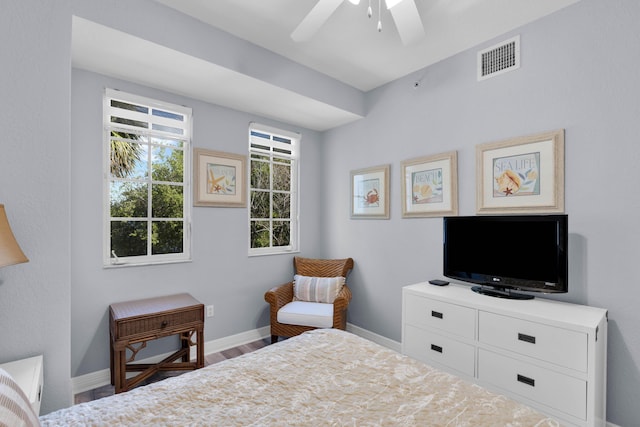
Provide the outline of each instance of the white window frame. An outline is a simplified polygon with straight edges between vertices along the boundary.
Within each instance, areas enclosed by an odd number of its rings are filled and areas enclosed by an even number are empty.
[[[105,88],[103,100],[103,237],[103,264],[105,268],[115,267],[160,264],[191,261],[191,161],[192,109],[187,107],[173,104],[108,88]],[[110,156],[110,142],[112,129],[130,133],[135,133],[157,138],[165,138],[182,141],[184,167],[183,174],[183,218],[162,218],[162,220],[183,220],[184,224],[183,233],[183,252],[168,254],[151,254],[151,239],[147,239],[148,254],[141,256],[113,256],[111,252],[111,213],[110,198],[111,182],[119,180],[111,177]],[[184,133],[180,138],[176,134],[153,129],[141,130],[141,128],[118,123],[111,123],[111,99],[184,115],[186,119],[185,127],[181,127]],[[148,115],[141,117],[136,116],[145,113],[131,112],[131,115],[124,118],[149,120],[150,125],[155,124],[175,127],[175,123],[161,117]],[[151,215],[151,196],[149,192],[148,214],[146,218],[148,222],[148,237],[151,233],[151,225],[154,219]],[[150,173],[147,178],[138,180],[148,184],[150,189],[152,184],[162,184],[162,181],[153,181]],[[149,149],[149,162],[152,153]]]
[[[249,126],[249,160],[247,170],[247,181],[249,189],[248,224],[248,256],[257,256],[299,252],[299,173],[300,149],[301,134],[276,128],[252,122]],[[291,160],[291,171],[290,209],[291,213],[290,218],[290,245],[278,247],[251,248],[251,168],[252,154],[258,154],[264,156],[269,156],[272,162],[274,158],[282,158]],[[271,140],[253,136],[253,131],[271,136]],[[291,140],[291,145],[274,141],[274,137]],[[291,156],[277,153],[277,149],[290,150]],[[270,146],[268,151],[254,147],[255,144]],[[274,181],[270,179],[271,187]],[[267,220],[273,222],[273,218]]]

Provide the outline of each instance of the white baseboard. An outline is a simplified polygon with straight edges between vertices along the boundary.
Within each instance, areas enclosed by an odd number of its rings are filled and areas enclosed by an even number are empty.
[[[235,347],[262,339],[270,336],[270,328],[268,326],[252,330],[226,337],[209,341],[204,343],[204,351],[205,355],[222,351]],[[110,384],[110,369],[104,369],[102,370],[71,378],[72,392],[73,395],[89,390]],[[166,353],[152,357],[143,359],[135,362],[146,363],[157,363],[170,355],[172,353]],[[196,359],[195,347],[191,347],[191,359]]]
[[[266,326],[261,328],[247,331],[230,336],[205,342],[204,349],[205,355],[215,353],[262,339],[270,337],[270,327]],[[71,378],[72,392],[73,395],[110,384],[110,369],[105,369],[95,372]],[[365,329],[351,324],[347,324],[347,331],[391,349],[400,352],[401,348],[401,344],[382,336],[369,331]],[[139,363],[155,363],[160,361],[171,354],[169,353],[164,354],[140,360]],[[191,358],[196,359],[195,348],[191,348]]]
[[[380,335],[374,333],[365,329],[351,324],[347,324],[347,331],[366,339],[388,348],[397,352],[401,352],[401,343],[390,339]]]
[[[622,427],[615,424],[608,422],[606,423],[606,427]]]

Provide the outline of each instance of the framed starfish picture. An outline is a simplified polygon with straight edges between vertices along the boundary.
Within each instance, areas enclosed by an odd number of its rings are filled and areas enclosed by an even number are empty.
[[[241,207],[246,207],[246,187],[245,183],[246,169],[246,156],[242,155],[194,148],[193,152],[194,178],[194,206]]]
[[[434,155],[406,160],[401,162],[402,203],[402,212],[403,218],[420,217],[431,217],[454,216],[458,215],[457,172],[457,151],[453,151]]]
[[[481,144],[476,146],[476,168],[477,180],[476,209],[478,214],[489,213],[562,213],[564,209],[564,129],[496,142]]]

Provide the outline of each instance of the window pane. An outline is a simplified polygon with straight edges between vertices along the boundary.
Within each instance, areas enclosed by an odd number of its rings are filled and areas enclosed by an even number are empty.
[[[110,213],[111,217],[124,217],[128,218],[137,217],[147,217],[148,199],[147,184],[143,183],[129,182],[116,182],[110,182]]]
[[[251,248],[262,248],[270,246],[270,238],[269,221],[251,221]]]
[[[269,179],[270,173],[270,164],[265,162],[251,160],[251,188],[262,189],[269,189],[270,187]]]
[[[290,246],[290,221],[273,221],[273,241],[272,245],[275,247],[282,246]]]
[[[148,146],[120,139],[111,139],[110,144],[110,172],[113,177],[118,178],[130,178],[139,179],[147,177],[148,170],[147,151]],[[137,139],[137,135],[133,134],[125,134],[131,139]]]
[[[298,165],[298,139],[294,137],[285,137],[291,132],[274,130],[275,134],[267,127],[260,129],[253,123],[250,127],[249,147],[250,157],[249,174],[250,200],[249,221],[251,237],[251,244],[248,255],[260,255],[274,253],[281,253],[298,250],[298,243],[297,222],[296,204],[292,202],[296,200]]]
[[[170,185],[154,184],[152,187],[152,216],[156,218],[183,218],[183,207],[184,201],[183,188],[185,187],[174,185]]]
[[[272,139],[271,138],[270,135],[256,131],[252,130],[250,135],[268,140]]]
[[[182,135],[184,134],[184,130],[180,128],[172,127],[164,125],[156,124],[152,124],[152,129],[164,132],[171,133],[178,135]]]
[[[117,108],[134,111],[142,113],[148,113],[148,108],[143,106],[137,105],[116,100],[112,99],[111,102],[111,106]]]
[[[153,147],[152,152],[152,179],[156,181],[179,182],[183,182],[184,169],[183,150],[168,148],[170,147]]]
[[[291,181],[291,170],[290,165],[284,164],[274,163],[273,168],[273,189],[279,191],[290,191]]]
[[[184,121],[184,117],[182,114],[178,114],[165,111],[156,109],[152,109],[152,115],[171,119],[179,121]]]
[[[290,193],[273,193],[273,218],[290,218]]]
[[[291,144],[291,139],[287,138],[280,137],[276,136],[274,136],[273,139],[274,141],[289,144]]]
[[[117,257],[138,256],[146,255],[147,247],[147,221],[111,221],[111,250]]]
[[[269,193],[262,191],[251,191],[251,212],[250,214],[251,218],[269,218],[270,214],[270,206]]]
[[[187,203],[191,177],[188,172],[190,149],[190,131],[192,127],[192,109],[109,89],[105,89],[107,105],[103,112],[103,123],[107,132],[103,143],[110,155],[105,160],[110,171],[104,177],[106,185],[109,213],[105,224],[104,263],[109,266],[131,264],[161,263],[171,260],[181,261],[190,259],[190,235],[188,231],[191,205]],[[116,255],[108,256],[110,250],[114,250]]]
[[[149,124],[148,122],[138,121],[138,120],[115,117],[111,116],[111,122],[114,123],[129,125],[135,127],[144,128],[142,129],[147,129]]]
[[[181,148],[185,145],[183,141],[178,139],[164,138],[152,137],[150,142],[153,144],[168,146],[176,148]]]
[[[152,223],[152,254],[183,253],[183,232],[184,226],[182,221],[157,221]]]

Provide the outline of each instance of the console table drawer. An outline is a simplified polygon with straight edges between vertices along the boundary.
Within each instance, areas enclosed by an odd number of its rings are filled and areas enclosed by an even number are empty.
[[[480,311],[479,316],[479,341],[488,344],[582,372],[587,372],[588,337],[585,333],[537,323],[496,314]]]
[[[159,334],[164,334],[176,328],[180,328],[203,321],[203,312],[198,306],[192,309],[164,315],[144,317],[135,319],[119,321],[117,325],[116,339],[126,337],[130,338],[138,336],[153,336]]]
[[[473,377],[475,373],[475,348],[471,345],[466,344],[444,336],[410,325],[406,325],[404,339],[406,344],[404,350],[407,355],[427,363],[433,361],[453,369],[469,376]]]
[[[463,337],[471,339],[475,339],[475,321],[476,311],[470,308],[443,302],[437,300],[418,297],[405,299],[406,306],[405,309],[405,322],[420,327],[433,328]]]
[[[586,381],[565,375],[482,349],[480,348],[478,356],[478,378],[482,381],[492,384],[507,391],[559,410],[567,414],[583,420],[586,419],[586,403],[587,385]]]

